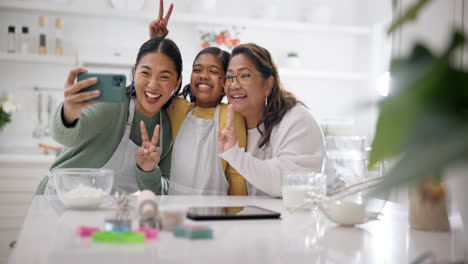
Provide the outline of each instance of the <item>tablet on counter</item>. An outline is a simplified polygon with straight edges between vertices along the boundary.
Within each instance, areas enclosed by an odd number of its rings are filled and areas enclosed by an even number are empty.
[[[187,218],[194,220],[226,220],[249,219],[276,219],[280,218],[281,214],[277,212],[267,209],[256,206],[242,206],[232,207],[190,207],[187,212]]]

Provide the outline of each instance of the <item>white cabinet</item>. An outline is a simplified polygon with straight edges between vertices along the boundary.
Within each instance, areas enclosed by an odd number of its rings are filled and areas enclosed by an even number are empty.
[[[19,154],[10,155],[6,154],[0,154],[0,263],[6,263],[9,254],[11,250],[9,245],[12,241],[16,240],[31,202],[37,186],[41,179],[46,175],[48,170],[52,163],[54,157],[48,156],[27,155]]]

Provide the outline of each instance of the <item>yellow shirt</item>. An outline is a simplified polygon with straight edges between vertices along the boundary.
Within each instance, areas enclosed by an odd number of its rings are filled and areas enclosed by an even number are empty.
[[[167,109],[168,116],[171,122],[172,134],[173,141],[175,140],[181,125],[185,119],[187,114],[195,107],[193,115],[199,118],[208,119],[214,119],[215,107],[207,108],[198,107],[193,103],[187,101],[181,98],[176,98]],[[246,180],[233,168],[224,160],[222,158],[222,165],[229,184],[228,195],[247,195]],[[245,122],[244,118],[239,113],[235,113],[234,121],[235,123],[235,127],[238,139],[238,144],[240,148],[246,148],[246,142],[247,140]],[[221,104],[220,115],[219,130],[222,130],[226,125],[226,118],[227,104]]]

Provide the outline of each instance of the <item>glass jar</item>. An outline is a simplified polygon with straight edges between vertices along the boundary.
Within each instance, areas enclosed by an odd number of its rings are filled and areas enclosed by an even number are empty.
[[[327,136],[325,142],[326,151],[323,174],[326,176],[327,188],[327,195],[352,184],[363,181],[367,177],[366,160],[366,143],[365,138],[354,136]]]

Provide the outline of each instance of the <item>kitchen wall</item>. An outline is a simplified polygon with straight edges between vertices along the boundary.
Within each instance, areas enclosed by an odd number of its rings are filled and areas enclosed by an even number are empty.
[[[203,8],[203,1],[174,0],[175,7],[169,28],[171,38],[178,43],[183,55],[184,65],[184,83],[189,80],[191,65],[196,54],[200,49],[199,30],[209,28],[216,24],[216,28],[227,28],[226,21],[240,25],[247,24],[241,31],[241,41],[258,43],[270,50],[280,67],[280,74],[286,88],[294,92],[306,103],[317,118],[321,120],[339,119],[347,133],[372,137],[376,111],[368,104],[380,98],[375,89],[375,79],[387,70],[390,42],[384,34],[384,25],[391,18],[390,1],[352,0],[312,1],[242,0],[238,1],[218,0],[214,9]],[[96,14],[100,10],[109,10],[112,1],[102,0],[40,0],[21,1],[1,0],[0,5],[0,29],[1,35],[0,52],[5,52],[7,26],[11,24],[18,26],[30,26],[30,52],[37,53],[38,39],[38,15],[45,15],[48,19],[48,47],[53,47],[55,17],[61,17],[65,22],[64,33],[65,56],[72,62],[77,60],[91,71],[130,73],[130,66],[141,43],[147,39],[147,26],[153,15],[157,14],[157,1],[145,1],[143,11],[121,11],[117,14],[104,12]],[[21,110],[13,114],[13,120],[0,134],[0,152],[7,152],[16,149],[29,149],[40,143],[56,144],[48,137],[36,139],[31,136],[37,125],[37,92],[33,91],[34,86],[49,88],[45,93],[52,94],[55,105],[62,99],[64,82],[69,70],[74,67],[73,63],[32,62],[28,60],[7,59],[3,56],[0,62],[1,91],[13,95],[15,102],[21,105]],[[287,68],[286,54],[291,51],[299,52],[301,68]],[[265,21],[265,25],[253,22],[255,17]],[[107,65],[97,65],[99,60],[108,61]],[[89,9],[90,15],[79,12]],[[117,65],[116,61],[124,61],[123,65]]]
[[[437,53],[443,52],[451,38],[453,29],[464,30],[465,34],[468,33],[468,2],[465,0],[451,0],[447,1],[441,0],[434,0],[429,3],[425,9],[420,15],[416,21],[404,27],[396,36],[394,53],[396,56],[401,55],[408,54],[413,46],[415,42],[423,42],[432,50]],[[400,6],[403,10],[415,1],[413,0],[402,0]],[[463,59],[465,65],[468,65],[468,49],[465,44],[465,54],[463,58],[459,55],[458,60]]]

